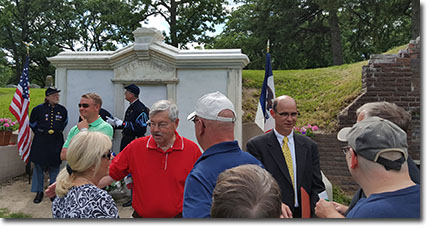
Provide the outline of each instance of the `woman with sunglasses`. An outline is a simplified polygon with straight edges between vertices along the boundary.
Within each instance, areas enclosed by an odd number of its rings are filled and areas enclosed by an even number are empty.
[[[68,165],[59,173],[55,190],[57,196],[52,205],[52,213],[54,218],[119,218],[117,207],[112,197],[104,190],[98,188],[97,185],[102,177],[108,175],[111,156],[110,149],[112,145],[110,138],[103,133],[90,131],[82,131],[72,138],[70,145],[68,149],[67,158]]]

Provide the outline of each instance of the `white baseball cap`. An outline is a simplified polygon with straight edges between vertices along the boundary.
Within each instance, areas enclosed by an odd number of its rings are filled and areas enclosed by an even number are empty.
[[[221,121],[224,122],[235,122],[236,118],[236,114],[234,110],[234,107],[231,101],[224,95],[218,91],[203,95],[197,102],[195,107],[195,111],[189,114],[187,118],[188,120],[193,121],[196,116],[209,120]],[[225,117],[217,116],[220,112],[227,109],[232,111],[234,115],[233,119],[229,117]]]

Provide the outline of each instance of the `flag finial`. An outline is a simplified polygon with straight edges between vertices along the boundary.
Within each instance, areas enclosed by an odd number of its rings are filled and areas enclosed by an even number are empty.
[[[29,48],[32,44],[33,41],[32,41],[28,43],[24,41],[23,42],[26,46],[27,50],[27,54],[29,57]]]

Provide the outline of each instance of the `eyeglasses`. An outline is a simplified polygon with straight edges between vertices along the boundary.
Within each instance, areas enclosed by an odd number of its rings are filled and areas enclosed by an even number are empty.
[[[195,122],[194,123],[194,124],[200,120],[201,120],[201,121],[203,128],[206,128],[204,122],[203,123],[202,119],[198,118],[198,116],[195,116],[191,121]]]
[[[170,124],[167,122],[161,122],[157,123],[148,121],[147,123],[150,127],[154,127],[154,128],[158,126],[161,130],[161,128],[165,128]]]
[[[100,157],[110,159],[111,157],[112,152],[110,149],[109,152],[106,154],[104,154]]]
[[[84,108],[88,108],[89,106],[89,104],[85,103],[81,104],[78,104],[79,109],[80,108],[83,107]]]
[[[344,146],[346,147],[342,147],[342,150],[345,155],[350,151],[351,147],[349,146]]]
[[[192,120],[190,120],[194,123],[195,123],[200,120],[197,116],[194,116]]]
[[[274,110],[275,112],[280,115],[283,116],[287,117],[290,116],[293,118],[294,118],[300,115],[300,113],[298,112],[290,112],[292,113],[285,112],[279,113],[275,108]]]

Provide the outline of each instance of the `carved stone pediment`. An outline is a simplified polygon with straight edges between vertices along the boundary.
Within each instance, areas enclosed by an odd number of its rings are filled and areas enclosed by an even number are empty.
[[[170,83],[177,82],[176,71],[174,67],[159,61],[143,60],[136,59],[129,62],[114,69],[114,78],[111,80],[114,82],[137,82],[145,84],[152,83],[156,84],[163,83]]]

